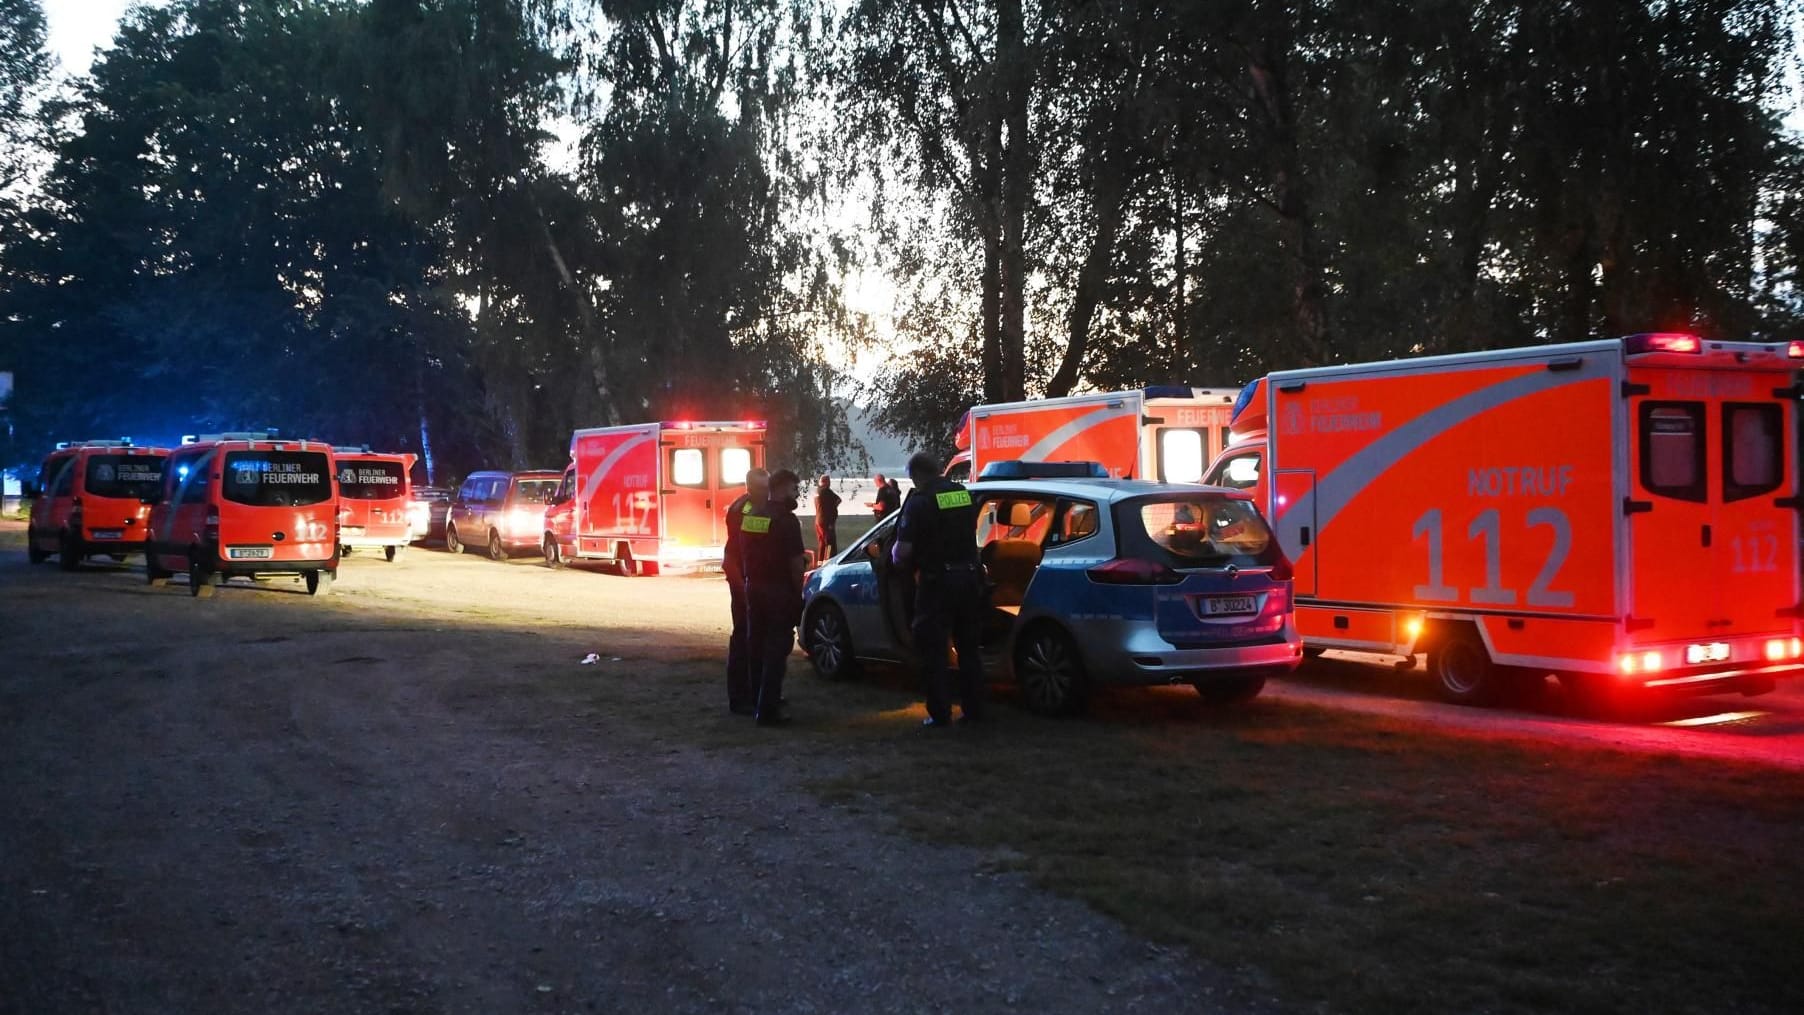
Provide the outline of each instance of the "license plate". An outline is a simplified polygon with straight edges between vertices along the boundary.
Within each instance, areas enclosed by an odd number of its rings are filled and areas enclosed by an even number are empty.
[[[123,530],[92,530],[91,534],[91,538],[95,540],[115,540],[123,538]]]
[[[1699,664],[1729,661],[1731,654],[1731,650],[1728,643],[1693,644],[1686,647],[1686,663],[1691,664]]]
[[[1202,598],[1205,616],[1217,616],[1251,614],[1257,612],[1257,601],[1255,596],[1217,596]]]
[[[242,560],[265,560],[273,558],[273,548],[264,546],[240,546],[227,548],[227,559]]]

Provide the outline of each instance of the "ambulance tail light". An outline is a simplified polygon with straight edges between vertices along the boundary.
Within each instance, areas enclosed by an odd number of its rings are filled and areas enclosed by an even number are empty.
[[[1657,650],[1646,650],[1620,654],[1618,663],[1620,672],[1625,675],[1660,673],[1665,668],[1662,654]]]
[[[1088,570],[1086,574],[1093,582],[1111,585],[1164,585],[1177,584],[1183,581],[1183,575],[1162,563],[1136,558],[1119,558]]]
[[[1684,333],[1653,333],[1632,336],[1626,340],[1627,353],[1666,353],[1697,354],[1702,352],[1702,341],[1698,336]]]
[[[1804,653],[1804,639],[1793,638],[1789,639],[1771,639],[1765,643],[1765,658],[1770,662],[1781,662],[1799,659]]]

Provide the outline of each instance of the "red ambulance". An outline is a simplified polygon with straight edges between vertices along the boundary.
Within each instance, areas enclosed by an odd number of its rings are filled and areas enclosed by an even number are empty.
[[[1296,622],[1308,646],[1426,656],[1445,698],[1462,703],[1489,703],[1516,683],[1555,674],[1586,698],[1608,697],[1625,688],[1759,693],[1799,668],[1804,649],[1800,580],[1796,410],[1804,344],[1711,341],[1688,334],[1644,334],[1621,339],[1274,373],[1249,387],[1234,423],[1235,443],[1213,464],[1207,482],[1253,490],[1295,564]]]
[[[360,447],[339,447],[334,449],[339,499],[339,544],[341,556],[356,548],[380,549],[388,561],[394,562],[405,547],[423,534],[415,531],[412,506],[411,470],[416,460],[413,454],[373,453],[367,445]]]
[[[167,459],[160,490],[150,514],[146,572],[152,585],[161,585],[177,571],[188,574],[192,596],[205,597],[231,577],[300,576],[310,594],[328,593],[337,570],[339,541],[332,446],[323,442],[283,439],[274,430],[190,436]]]
[[[578,559],[614,562],[629,574],[656,574],[665,569],[718,567],[722,559],[726,534],[722,518],[725,506],[742,492],[746,474],[765,461],[766,425],[763,421],[667,421],[578,430],[571,438],[571,462],[545,515],[544,558],[551,568]]]
[[[55,553],[63,570],[74,571],[83,559],[94,554],[106,554],[117,560],[144,547],[149,504],[160,484],[168,449],[135,446],[130,439],[60,442],[42,464],[37,481],[29,486],[28,556],[31,563],[40,563]]]
[[[1135,390],[976,406],[963,416],[955,434],[956,452],[945,471],[948,478],[963,482],[981,474],[983,467],[997,461],[1099,461],[1112,477],[1187,483],[1199,482],[1209,462],[1226,447],[1237,390],[1165,385]]]

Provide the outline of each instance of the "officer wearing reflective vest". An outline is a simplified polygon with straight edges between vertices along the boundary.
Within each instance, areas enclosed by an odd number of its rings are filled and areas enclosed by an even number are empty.
[[[980,652],[981,622],[985,607],[982,571],[975,544],[976,512],[970,493],[961,485],[942,478],[938,461],[925,452],[913,455],[907,468],[915,489],[903,507],[891,559],[898,567],[916,569],[916,597],[912,634],[923,666],[928,714],[924,727],[943,727],[951,722],[950,682],[947,647],[949,639],[957,651],[963,721],[981,721],[985,715],[985,679]]]
[[[727,688],[730,712],[749,716],[756,711],[755,690],[751,677],[752,659],[747,644],[748,634],[744,548],[741,519],[768,498],[768,473],[763,468],[753,468],[745,476],[746,492],[734,500],[726,509],[724,518],[727,535],[723,559],[723,571],[729,586],[732,627],[727,654]]]
[[[789,720],[783,711],[783,682],[788,658],[794,649],[795,629],[801,614],[803,578],[807,560],[799,521],[795,514],[799,492],[799,475],[785,468],[770,475],[768,500],[740,518],[747,580],[748,642],[757,723],[762,726],[782,725]]]

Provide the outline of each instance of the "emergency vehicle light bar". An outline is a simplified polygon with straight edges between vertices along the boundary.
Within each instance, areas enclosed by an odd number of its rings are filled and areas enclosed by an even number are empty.
[[[1629,336],[1624,339],[1626,353],[1632,354],[1662,352],[1669,353],[1696,354],[1702,352],[1702,341],[1698,336],[1685,333],[1644,333]]]
[[[279,436],[280,430],[274,427],[261,431],[225,432],[215,434],[183,435],[182,440],[183,445],[205,442],[212,442],[230,440],[249,440],[254,441],[275,439]]]
[[[1110,476],[1101,463],[1093,461],[1037,461],[1010,460],[994,462],[984,467],[979,476],[979,480],[1064,479],[1106,479]]]
[[[123,437],[117,440],[91,440],[59,442],[55,444],[55,450],[67,450],[72,448],[91,447],[100,448],[133,447],[134,443],[131,437]]]

